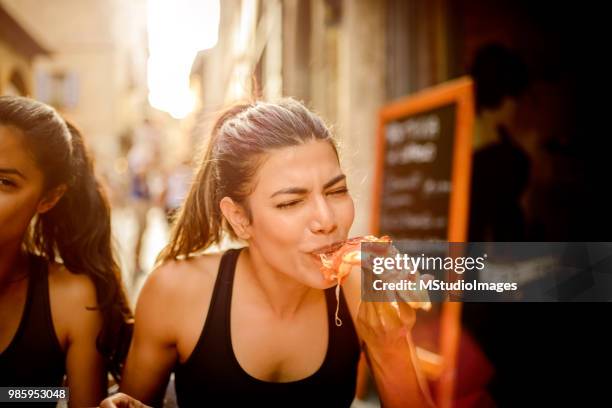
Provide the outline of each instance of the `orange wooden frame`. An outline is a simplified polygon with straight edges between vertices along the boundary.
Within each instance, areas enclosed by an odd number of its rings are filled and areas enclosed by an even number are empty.
[[[473,82],[470,77],[463,77],[423,91],[384,106],[380,111],[376,143],[376,160],[370,229],[374,234],[378,234],[379,230],[385,147],[385,125],[389,122],[412,114],[416,114],[450,104],[456,104],[457,108],[451,182],[452,186],[449,207],[447,236],[448,242],[465,242],[467,238],[471,170],[472,140],[474,117]],[[434,376],[430,374],[429,378],[437,377],[438,387],[435,397],[438,407],[447,408],[452,406],[456,373],[456,363],[461,331],[461,302],[445,302],[442,306],[440,325],[440,339],[439,348],[442,365]]]

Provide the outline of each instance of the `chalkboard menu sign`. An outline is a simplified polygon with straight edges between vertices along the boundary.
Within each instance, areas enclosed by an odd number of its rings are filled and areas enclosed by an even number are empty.
[[[371,229],[373,233],[389,235],[394,239],[443,240],[458,242],[464,241],[466,237],[471,159],[471,145],[473,121],[473,84],[469,78],[462,78],[424,91],[383,107],[379,115],[379,128],[377,138],[377,156]]]

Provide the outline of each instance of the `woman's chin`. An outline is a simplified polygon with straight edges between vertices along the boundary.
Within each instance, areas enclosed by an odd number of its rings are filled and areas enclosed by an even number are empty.
[[[337,282],[326,279],[322,273],[318,270],[317,269],[315,276],[315,278],[311,280],[315,283],[311,286],[318,288],[319,289],[328,289],[328,288],[336,286]]]

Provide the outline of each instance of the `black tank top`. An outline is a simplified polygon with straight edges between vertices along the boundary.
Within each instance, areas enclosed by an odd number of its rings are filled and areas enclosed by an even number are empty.
[[[29,273],[26,300],[21,320],[16,333],[6,349],[0,353],[0,386],[40,386],[57,387],[61,386],[65,371],[65,356],[57,338],[52,322],[49,298],[48,277],[48,263],[42,258],[30,256],[29,263]],[[44,403],[39,403],[34,406],[42,407],[48,405]],[[16,405],[24,407],[28,404],[21,403]],[[55,406],[54,402],[48,406]]]
[[[184,364],[179,363],[175,368],[175,384],[178,403],[181,408],[206,405],[213,406],[272,406],[349,407],[354,399],[358,359],[360,352],[358,338],[343,295],[341,291],[339,312],[343,322],[342,326],[338,327],[334,324],[335,300],[334,288],[325,290],[329,336],[326,356],[320,368],[309,377],[295,381],[283,383],[262,381],[251,376],[242,369],[236,358],[231,345],[230,324],[230,312],[232,289],[236,265],[240,249],[227,251],[222,257],[218,272],[207,317],[200,337],[192,353]]]

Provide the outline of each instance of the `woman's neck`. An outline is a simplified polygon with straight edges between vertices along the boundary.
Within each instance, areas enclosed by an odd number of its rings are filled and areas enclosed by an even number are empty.
[[[21,243],[13,244],[6,245],[0,248],[0,293],[9,286],[21,276],[21,275],[26,273],[26,258],[21,249]]]
[[[273,313],[282,318],[292,318],[297,312],[314,289],[301,283],[281,272],[270,267],[257,251],[248,247],[243,250],[243,265]]]

